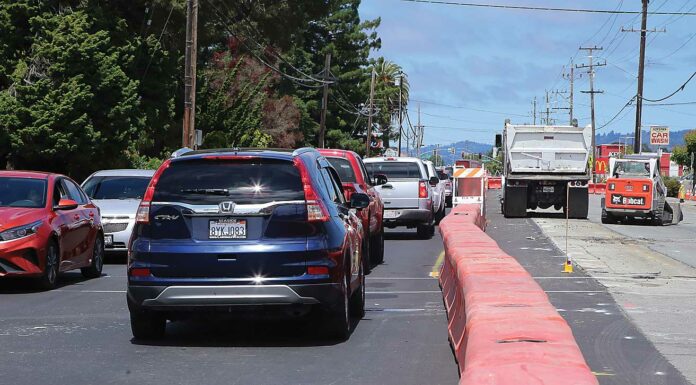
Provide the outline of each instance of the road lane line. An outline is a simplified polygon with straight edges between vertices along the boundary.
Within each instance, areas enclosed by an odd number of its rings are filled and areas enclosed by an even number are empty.
[[[444,261],[445,253],[444,249],[439,255],[429,275],[432,278],[439,278],[440,267]]]

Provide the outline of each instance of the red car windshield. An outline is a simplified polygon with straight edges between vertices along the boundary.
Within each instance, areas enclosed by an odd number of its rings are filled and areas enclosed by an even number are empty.
[[[42,179],[10,177],[0,177],[0,207],[41,208],[45,206],[46,201],[47,181]]]

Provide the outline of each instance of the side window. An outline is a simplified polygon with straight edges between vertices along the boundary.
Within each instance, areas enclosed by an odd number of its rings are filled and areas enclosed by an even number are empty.
[[[69,199],[68,195],[66,194],[65,189],[63,186],[63,180],[56,180],[55,183],[53,194],[53,205],[56,206],[58,205],[60,200],[63,199]]]
[[[341,182],[337,172],[334,170],[329,169],[327,170],[329,173],[332,181],[333,187],[336,192],[337,199],[335,202],[339,204],[343,204],[346,202]]]
[[[331,177],[328,172],[327,168],[323,167],[321,169],[321,173],[323,181],[324,187],[325,185],[328,192],[329,198],[332,202],[337,202],[338,197],[335,189],[333,185]]]
[[[369,175],[361,158],[358,157],[357,159],[361,173],[365,182],[368,186],[373,186],[372,181]]]
[[[75,201],[79,204],[85,204],[86,202],[80,190],[75,183],[67,179],[63,179],[63,184],[69,198]]]

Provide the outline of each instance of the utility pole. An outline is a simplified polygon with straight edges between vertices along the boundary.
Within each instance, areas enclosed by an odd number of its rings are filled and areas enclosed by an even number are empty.
[[[370,88],[369,102],[368,113],[368,122],[366,144],[366,157],[370,156],[371,143],[372,129],[372,118],[374,114],[374,95],[376,72],[374,66],[372,69]]]
[[[564,74],[563,77],[569,80],[570,84],[569,115],[570,126],[573,122],[574,111],[573,109],[574,107],[574,78],[575,80],[574,72],[575,66],[574,68],[573,58],[571,58],[570,63],[570,74]]]
[[[546,116],[545,125],[551,125],[550,118],[550,111],[549,96],[549,92],[550,91],[546,90],[545,98],[546,104]]]
[[[420,153],[422,145],[424,133],[424,127],[421,123],[420,102],[418,105],[418,121],[416,127],[416,141],[417,157],[420,158]]]
[[[187,0],[186,48],[185,51],[185,74],[184,78],[185,82],[184,111],[182,137],[182,147],[194,147],[195,123],[196,69],[197,55],[197,38],[198,0]]]
[[[570,121],[570,125],[572,125],[572,100],[571,102],[570,107],[553,107],[552,110],[570,110],[571,112]],[[553,93],[555,95],[555,99],[554,104],[558,105],[558,96],[560,96],[569,92],[567,91],[562,91],[557,90],[553,91]]]
[[[403,119],[402,104],[403,82],[403,73],[404,72],[400,71],[399,76],[399,102],[398,106],[399,112],[399,131],[398,152],[398,156],[401,156],[402,139],[403,133]]]
[[[594,95],[597,93],[603,93],[603,91],[594,91],[594,66],[606,66],[606,61],[603,63],[593,63],[593,52],[602,50],[603,48],[595,46],[593,47],[580,47],[580,50],[584,50],[588,51],[589,65],[577,65],[576,68],[588,68],[589,79],[590,87],[590,91],[581,91],[581,92],[590,94],[591,104],[591,115],[592,137],[591,145],[592,147],[592,177],[591,181],[594,181],[594,176],[596,172],[596,127],[595,110]]]
[[[325,80],[323,87],[322,107],[321,111],[320,124],[320,128],[318,144],[319,148],[324,148],[325,146],[326,117],[328,102],[328,97],[329,85],[328,80],[330,75],[331,55],[330,53],[326,53],[325,60],[325,66],[323,80]]]
[[[537,99],[535,95],[533,102],[533,125],[536,125],[537,113]]]
[[[647,30],[647,13],[649,0],[642,0],[642,17],[640,33],[640,47],[638,71],[638,85],[636,97],[636,115],[635,128],[634,153],[639,154],[641,151],[642,137],[642,104],[644,80],[645,60],[646,38],[647,32],[667,32],[664,28],[661,30],[654,29],[650,31]],[[633,28],[629,29],[621,28],[621,32],[639,32]]]

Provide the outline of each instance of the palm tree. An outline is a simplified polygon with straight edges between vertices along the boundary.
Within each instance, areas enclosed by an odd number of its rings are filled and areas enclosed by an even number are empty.
[[[407,76],[403,71],[402,67],[380,56],[374,64],[376,73],[375,94],[375,104],[379,111],[375,121],[379,125],[382,136],[383,143],[385,148],[389,148],[390,139],[398,139],[399,103],[400,95],[401,97],[402,112],[406,110],[409,94],[409,84]],[[394,128],[391,123],[395,123]]]

